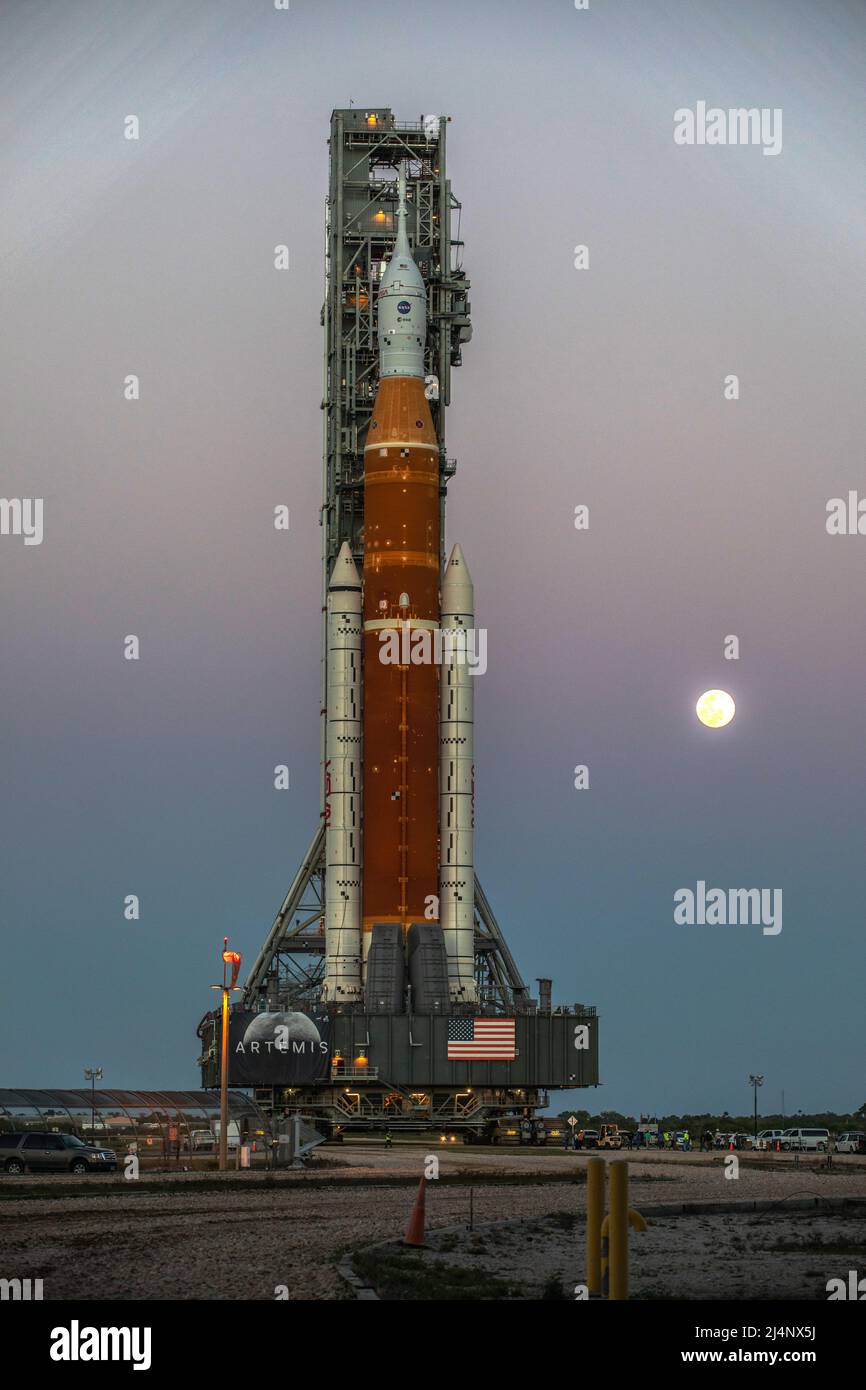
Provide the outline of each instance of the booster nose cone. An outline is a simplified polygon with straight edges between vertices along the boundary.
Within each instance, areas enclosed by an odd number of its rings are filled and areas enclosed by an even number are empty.
[[[344,541],[339,552],[333,568],[329,585],[329,592],[344,589],[361,589],[361,580],[348,543]]]
[[[380,377],[391,376],[424,377],[424,348],[426,333],[426,290],[423,278],[412,256],[408,243],[405,169],[401,164],[398,181],[397,236],[393,253],[380,283],[378,294],[378,333]]]
[[[443,577],[441,597],[442,614],[471,614],[474,610],[474,586],[460,546],[455,543],[448,560]]]

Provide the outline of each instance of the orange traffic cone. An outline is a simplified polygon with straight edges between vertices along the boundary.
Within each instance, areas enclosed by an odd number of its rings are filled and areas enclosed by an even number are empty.
[[[425,1215],[426,1179],[422,1177],[412,1210],[404,1239],[404,1244],[415,1247],[425,1247]]]

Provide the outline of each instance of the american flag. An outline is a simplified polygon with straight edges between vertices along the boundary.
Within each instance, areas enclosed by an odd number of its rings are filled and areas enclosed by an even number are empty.
[[[516,1060],[515,1019],[494,1018],[461,1018],[449,1019],[448,1025],[447,1056],[449,1060]]]

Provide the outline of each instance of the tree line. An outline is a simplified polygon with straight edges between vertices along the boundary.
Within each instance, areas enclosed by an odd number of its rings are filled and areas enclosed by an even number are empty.
[[[866,1129],[866,1103],[857,1111],[845,1114],[833,1112],[798,1112],[793,1115],[758,1114],[758,1129],[805,1127],[825,1128],[836,1134],[851,1130]],[[739,1132],[751,1133],[754,1127],[754,1116],[752,1112],[738,1114],[705,1112],[698,1114],[667,1114],[652,1117],[661,1130],[685,1130],[698,1135],[706,1131]],[[574,1114],[578,1123],[574,1128],[599,1129],[602,1124],[617,1124],[623,1131],[634,1132],[639,1126],[639,1118],[611,1110],[593,1114],[583,1108],[560,1111],[558,1118],[565,1119]]]

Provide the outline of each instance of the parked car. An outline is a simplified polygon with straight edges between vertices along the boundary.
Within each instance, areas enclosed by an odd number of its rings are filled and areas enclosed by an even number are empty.
[[[713,1146],[728,1150],[732,1148],[739,1150],[747,1149],[753,1147],[753,1137],[745,1132],[731,1132],[725,1134],[717,1135]]]
[[[766,1129],[759,1133],[755,1142],[754,1147],[760,1150],[775,1150],[777,1142],[782,1140],[784,1133],[783,1129]]]
[[[11,1176],[26,1172],[65,1171],[77,1174],[92,1172],[113,1172],[117,1170],[117,1158],[114,1151],[86,1144],[75,1136],[66,1133],[30,1131],[26,1133],[9,1133],[0,1135],[0,1168]]]
[[[866,1132],[859,1131],[849,1132],[840,1134],[835,1143],[835,1151],[842,1153],[866,1153]]]
[[[582,1142],[578,1139],[578,1146],[584,1149],[597,1149],[599,1141],[599,1132],[593,1129],[584,1129]]]
[[[830,1137],[828,1129],[812,1128],[797,1128],[786,1129],[782,1138],[782,1151],[813,1152],[828,1152],[830,1145]]]

